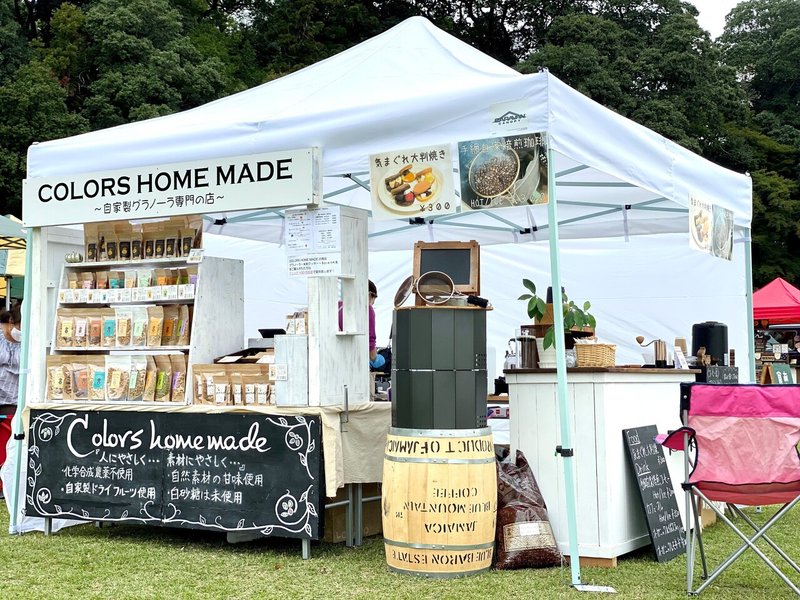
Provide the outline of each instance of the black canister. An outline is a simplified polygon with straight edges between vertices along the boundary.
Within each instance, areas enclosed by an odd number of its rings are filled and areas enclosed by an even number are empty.
[[[725,365],[728,351],[728,330],[727,325],[719,322],[711,321],[700,323],[692,325],[692,355],[696,355],[701,346],[706,348],[706,354],[710,356],[712,365]]]

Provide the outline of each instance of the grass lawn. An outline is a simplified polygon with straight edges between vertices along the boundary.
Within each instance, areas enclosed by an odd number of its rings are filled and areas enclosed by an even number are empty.
[[[341,544],[312,544],[312,560],[302,561],[298,541],[271,539],[236,545],[227,544],[222,534],[152,527],[119,525],[100,529],[90,524],[67,528],[49,537],[37,532],[16,536],[0,534],[0,563],[3,575],[0,584],[1,600],[13,598],[283,598],[401,598],[414,599],[479,598],[483,599],[611,597],[656,599],[685,598],[685,556],[661,565],[652,558],[648,548],[620,559],[618,569],[582,569],[582,582],[614,586],[618,595],[580,593],[570,588],[570,572],[567,567],[537,570],[495,571],[479,576],[448,580],[433,580],[390,573],[385,564],[381,538],[367,538],[362,548],[350,549]],[[738,560],[738,569],[722,575],[702,597],[743,600],[796,597],[751,551]],[[800,546],[796,536],[800,515],[785,521],[772,537],[797,559]],[[734,548],[734,535],[720,522],[707,530],[706,548]],[[0,509],[0,531],[8,532],[8,516],[3,503]],[[752,515],[762,521],[771,511]]]

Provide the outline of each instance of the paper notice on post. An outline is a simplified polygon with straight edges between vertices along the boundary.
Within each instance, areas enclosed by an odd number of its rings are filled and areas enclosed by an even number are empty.
[[[341,219],[339,207],[326,207],[312,210],[286,211],[286,234],[285,238],[288,258],[288,274],[290,278],[316,276],[341,276]]]

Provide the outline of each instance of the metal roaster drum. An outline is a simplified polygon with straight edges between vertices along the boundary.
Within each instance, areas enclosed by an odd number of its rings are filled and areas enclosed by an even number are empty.
[[[711,356],[711,365],[725,365],[728,352],[728,327],[723,323],[712,321],[708,321],[692,325],[692,355],[697,355],[698,350],[704,346],[706,349],[706,354]]]

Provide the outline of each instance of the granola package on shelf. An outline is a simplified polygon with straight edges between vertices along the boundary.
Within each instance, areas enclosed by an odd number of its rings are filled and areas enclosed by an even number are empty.
[[[75,320],[75,311],[71,309],[58,308],[56,315],[55,344],[56,349],[71,348],[73,343]]]
[[[163,310],[164,318],[162,332],[162,345],[167,346],[173,346],[177,345],[179,336],[178,319],[179,321],[179,307],[176,305],[164,305]]]
[[[85,251],[84,254],[86,262],[94,262],[98,260],[98,229],[96,224],[85,224],[84,228]]]
[[[115,308],[116,326],[116,347],[130,347],[132,343],[133,319],[132,308]]]
[[[131,335],[131,345],[134,347],[147,347],[147,337],[149,318],[146,306],[134,306],[131,309],[132,330]]]
[[[147,366],[146,371],[145,386],[142,400],[146,402],[151,402],[155,400],[155,394],[157,379],[157,368],[153,356],[147,356]]]
[[[110,355],[105,357],[105,368],[106,372],[105,377],[106,400],[116,402],[123,402],[128,400],[128,394],[129,380],[131,368],[131,356],[125,355]]]
[[[155,355],[154,358],[156,366],[156,376],[155,401],[160,402],[170,402],[172,367],[169,355]]]
[[[105,309],[101,309],[102,323],[102,335],[101,346],[104,348],[111,348],[116,347],[117,342],[116,331],[116,316],[115,309],[111,308],[107,308]]]
[[[176,344],[182,346],[188,346],[190,343],[191,319],[191,315],[189,306],[185,305],[179,305],[178,334]]]
[[[93,401],[105,401],[106,382],[105,357],[101,356],[91,356],[86,359],[88,372],[89,394],[89,399]]]
[[[101,346],[103,329],[103,322],[102,309],[90,309],[86,311],[87,317],[87,329],[88,333],[87,338],[87,346],[96,348]]]
[[[89,373],[85,357],[75,356],[71,358],[72,393],[75,401],[84,401],[89,399]]]
[[[162,345],[162,336],[164,317],[164,312],[163,307],[159,306],[147,306],[148,316],[147,345],[149,347],[158,347]]]
[[[74,319],[73,347],[86,347],[88,344],[88,319],[85,312],[76,312]]]
[[[46,390],[45,395],[47,401],[64,401],[64,372],[62,368],[63,360],[62,356],[56,355],[48,355],[46,359]]]
[[[130,362],[130,371],[128,383],[128,401],[133,402],[140,402],[144,399],[147,376],[148,357],[143,355],[132,355]]]
[[[186,357],[182,354],[172,354],[170,358],[172,370],[171,395],[171,402],[184,403],[186,399],[186,384],[187,378]]]

